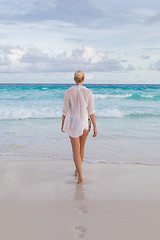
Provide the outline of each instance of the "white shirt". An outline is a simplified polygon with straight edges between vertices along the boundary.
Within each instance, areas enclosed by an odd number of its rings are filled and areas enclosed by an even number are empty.
[[[92,91],[87,88],[83,86],[79,85],[74,85],[65,91],[64,96],[63,111],[63,115],[66,115],[64,123],[63,130],[68,133],[70,137],[76,138],[82,135],[84,129],[88,129],[88,120],[89,116],[95,113],[94,106],[94,101]]]

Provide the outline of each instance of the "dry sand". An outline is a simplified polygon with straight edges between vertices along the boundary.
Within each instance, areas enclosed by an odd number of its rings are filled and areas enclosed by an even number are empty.
[[[59,159],[59,160],[29,158],[11,157],[7,156],[1,159],[0,170],[0,239],[5,240],[70,240],[74,239],[95,240],[148,240],[160,238],[160,225],[159,221],[160,217],[160,166],[148,166],[132,164],[91,164],[83,163],[84,184],[78,184],[74,174],[74,166],[72,161]]]

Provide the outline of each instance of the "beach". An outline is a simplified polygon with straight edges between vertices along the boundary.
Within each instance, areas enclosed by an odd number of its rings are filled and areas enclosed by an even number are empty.
[[[160,212],[160,183],[159,166],[151,166],[136,164],[106,164],[108,163],[95,164],[83,163],[83,170],[84,180],[83,184],[77,184],[77,180],[74,176],[74,166],[72,160],[55,159],[53,160],[42,158],[14,157],[5,156],[1,159],[0,178],[0,224],[1,228],[0,235],[1,239],[9,240],[10,239],[22,240],[33,239],[58,239],[62,240],[79,239],[113,239],[125,240],[143,239],[147,240],[152,239],[157,239],[160,234],[159,224]]]
[[[160,232],[159,228],[160,210],[160,162],[159,157],[160,135],[160,110],[159,106],[160,96],[160,85],[88,85],[94,95],[98,136],[93,139],[93,125],[87,139],[83,164],[83,184],[77,184],[77,180],[74,176],[75,167],[73,162],[71,146],[68,135],[61,132],[61,120],[64,91],[71,86],[63,84],[59,85],[53,84],[19,84],[0,84],[0,201],[0,239],[5,240],[49,240],[53,239],[64,240],[80,239],[89,240],[105,239],[114,240],[143,240],[158,239]]]

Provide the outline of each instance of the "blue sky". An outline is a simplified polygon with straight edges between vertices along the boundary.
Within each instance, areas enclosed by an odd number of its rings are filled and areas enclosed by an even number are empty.
[[[114,0],[110,1],[106,0],[82,0],[78,1],[70,0],[29,0],[25,2],[24,0],[0,0],[0,83],[15,82],[21,83],[25,82],[62,83],[69,83],[73,81],[73,75],[76,70],[83,70],[86,75],[86,83],[160,83],[160,1],[156,0],[137,0],[133,1],[129,0]]]

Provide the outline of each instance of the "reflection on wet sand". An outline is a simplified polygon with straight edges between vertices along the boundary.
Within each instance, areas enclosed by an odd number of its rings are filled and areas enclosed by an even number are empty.
[[[80,201],[85,199],[83,185],[83,183],[79,184],[76,183],[75,186],[75,194],[74,198],[76,201]]]

